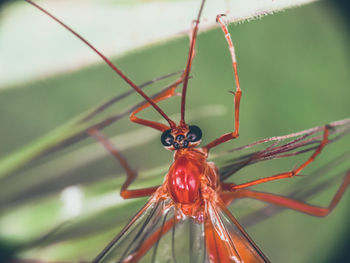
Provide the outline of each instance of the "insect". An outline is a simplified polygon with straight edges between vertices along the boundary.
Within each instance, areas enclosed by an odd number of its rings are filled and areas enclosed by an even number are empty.
[[[201,143],[202,132],[198,126],[188,124],[185,120],[186,93],[194,52],[200,17],[204,4],[203,0],[192,34],[191,43],[186,68],[181,78],[174,84],[172,89],[163,92],[153,99],[149,97],[123,73],[84,39],[58,20],[65,27],[92,48],[136,91],[145,99],[145,103],[134,111],[130,117],[131,121],[161,131],[161,141],[165,148],[174,152],[174,161],[167,174],[162,185],[143,189],[130,190],[129,186],[136,177],[136,172],[132,170],[125,158],[100,132],[97,128],[92,127],[87,132],[104,146],[118,161],[123,166],[128,176],[122,187],[121,196],[125,198],[133,198],[145,196],[151,196],[146,204],[114,240],[95,258],[94,262],[136,262],[142,260],[154,262],[159,255],[158,247],[161,241],[169,232],[172,239],[170,253],[166,256],[165,261],[171,261],[181,260],[181,256],[174,253],[177,249],[175,241],[176,229],[182,225],[188,223],[191,237],[193,241],[190,253],[190,262],[270,262],[227,208],[231,201],[238,198],[253,198],[282,206],[317,216],[323,216],[329,213],[337,204],[350,182],[349,173],[328,208],[320,208],[305,204],[286,197],[263,193],[247,189],[251,186],[267,182],[296,176],[319,155],[328,142],[328,136],[332,127],[325,126],[321,141],[314,151],[312,155],[301,164],[291,171],[270,176],[240,184],[222,182],[216,164],[206,161],[210,150],[223,143],[238,138],[239,132],[239,108],[242,91],[239,84],[237,66],[234,49],[231,39],[221,15],[218,15],[217,20],[224,32],[230,48],[236,86],[234,93],[234,105],[235,127],[234,131],[223,135],[200,148],[196,147]],[[183,82],[181,102],[181,119],[178,125],[164,113],[157,103],[175,95],[175,88]],[[135,115],[148,107],[152,107],[167,121],[167,125],[157,122],[139,118]],[[53,18],[56,19],[31,1],[27,0]]]

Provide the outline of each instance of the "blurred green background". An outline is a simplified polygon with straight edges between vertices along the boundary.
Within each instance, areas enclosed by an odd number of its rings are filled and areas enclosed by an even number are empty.
[[[236,49],[240,79],[243,92],[241,107],[241,126],[239,139],[217,148],[216,153],[266,137],[282,135],[350,117],[349,28],[345,19],[333,1],[324,1],[319,3],[288,11],[251,22],[229,26]],[[73,145],[59,152],[37,159],[2,177],[0,183],[0,230],[2,259],[20,245],[22,249],[19,256],[27,258],[75,261],[92,259],[144,203],[145,199],[122,201],[118,195],[124,174],[118,164],[91,138]],[[6,160],[15,161],[14,153],[31,152],[35,147],[71,131],[68,122],[104,101],[129,89],[105,64],[100,63],[76,71],[0,90],[0,165]],[[285,212],[247,229],[249,233],[272,262],[344,262],[349,244],[350,229],[348,223],[350,196],[349,191],[330,217],[320,219],[291,211]],[[229,53],[222,32],[218,29],[199,34],[197,50],[189,84],[187,118],[190,122],[200,126],[204,133],[204,144],[233,128],[233,97],[228,93],[234,85]],[[172,160],[172,153],[165,151],[159,141],[159,134],[131,123],[125,118],[104,131],[122,151],[133,167],[140,171],[140,180],[135,184],[135,188],[162,183],[163,176]],[[113,61],[133,80],[139,84],[159,76],[182,69],[185,64],[188,46],[188,38],[182,37],[169,42],[136,50]],[[231,181],[238,182],[291,169],[307,156],[250,167],[238,173]],[[339,143],[329,146],[313,165],[306,170],[306,175],[349,148],[349,138],[344,138]],[[75,209],[78,215],[68,213],[62,200],[62,191],[72,185],[69,197],[81,200],[82,204]],[[101,120],[142,100],[134,95],[117,104],[96,120]],[[261,203],[243,200],[231,209],[237,218],[248,209],[254,210],[261,207]],[[283,181],[257,187],[267,192],[282,193],[295,182]],[[175,98],[159,104],[165,111],[176,118],[179,110],[179,99]],[[333,186],[311,202],[320,205],[327,205],[335,190]],[[152,94],[171,81],[167,80],[155,84],[147,91]],[[67,222],[45,240],[38,239],[63,222]],[[155,119],[160,117],[151,110],[140,114],[145,117]],[[341,167],[336,167],[329,176],[350,167],[349,161]],[[39,60],[41,54],[32,54]]]

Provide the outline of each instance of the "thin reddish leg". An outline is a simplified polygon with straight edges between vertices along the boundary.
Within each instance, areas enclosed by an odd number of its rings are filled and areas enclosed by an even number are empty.
[[[229,133],[227,133],[214,140],[202,148],[206,149],[208,151],[212,148],[227,141],[237,138],[239,135],[239,113],[240,101],[242,93],[239,82],[237,66],[237,62],[235,54],[234,45],[233,45],[231,37],[225,24],[222,19],[221,15],[217,15],[217,22],[220,23],[222,29],[225,35],[225,37],[228,43],[232,59],[232,63],[234,74],[236,87],[236,91],[234,93],[233,91],[234,97],[234,105],[235,109],[234,113],[235,119],[235,128],[233,132]]]
[[[235,184],[227,183],[223,183],[222,186],[223,190],[230,191],[234,191],[236,190],[246,188],[255,185],[272,181],[296,176],[307,166],[312,162],[313,162],[317,155],[319,155],[323,148],[324,148],[328,141],[328,137],[329,131],[327,125],[325,128],[323,139],[320,144],[319,146],[311,156],[303,163],[298,167],[289,172],[282,173],[275,175],[255,180],[249,182],[236,185]]]
[[[146,100],[169,124],[171,128],[175,128],[176,124],[165,114],[159,106],[157,106],[155,102],[149,97],[133,82],[118,68],[106,57],[98,50],[84,38],[67,25],[61,21],[53,15],[46,10],[41,7],[30,0],[24,0],[41,11],[47,15],[58,23],[65,28],[79,39],[85,44],[89,47],[99,56],[105,61],[110,68],[114,71],[128,84]]]
[[[137,175],[137,173],[133,170],[132,170],[124,156],[121,154],[107,138],[105,138],[99,130],[95,128],[90,128],[87,132],[90,136],[94,137],[97,141],[101,143],[108,152],[112,154],[115,158],[121,165],[125,171],[127,175],[127,177],[121,188],[121,192],[120,195],[125,199],[149,196],[155,192],[159,186],[147,188],[132,190],[127,189],[129,185],[133,182]]]
[[[235,192],[234,198],[251,198],[281,206],[301,212],[314,216],[323,217],[329,214],[336,206],[346,191],[350,184],[350,170],[345,177],[343,181],[330,203],[327,207],[320,207],[312,205],[290,198],[273,194],[261,192],[254,191],[247,189],[242,189]]]
[[[129,118],[131,122],[137,123],[141,125],[147,126],[160,131],[163,132],[166,130],[170,129],[170,127],[164,124],[158,122],[142,119],[135,116],[136,114],[149,107],[151,104],[147,102],[146,102],[132,112]],[[182,75],[171,87],[160,94],[155,98],[152,100],[156,103],[160,102],[161,101],[172,97],[176,95],[175,91],[178,85],[182,82],[183,82],[184,74],[182,74]]]

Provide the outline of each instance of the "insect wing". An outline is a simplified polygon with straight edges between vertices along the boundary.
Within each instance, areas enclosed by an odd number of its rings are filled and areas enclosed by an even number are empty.
[[[319,145],[322,139],[325,128],[327,126],[329,130],[328,144],[334,143],[350,133],[350,119],[345,119],[324,125],[312,128],[302,131],[282,136],[277,136],[264,139],[230,150],[231,153],[238,152],[249,149],[252,152],[229,160],[219,168],[220,177],[221,181],[226,181],[229,177],[245,167],[259,162],[276,159],[284,158],[294,156],[315,150]],[[255,147],[262,146],[266,144],[271,144],[260,150],[256,150]]]
[[[210,262],[216,262],[227,263],[231,262],[240,263],[256,263],[269,262],[269,261],[244,230],[233,216],[221,202],[219,206],[215,203],[208,202],[206,210],[207,218],[205,221],[205,236],[207,248],[207,252]]]
[[[156,236],[160,229],[164,230],[164,225],[168,215],[168,211],[164,211],[165,201],[163,200],[156,200],[155,198],[151,198],[146,204],[134,217],[129,223],[107,246],[95,259],[93,263],[112,262],[137,262],[148,250],[145,246],[148,239],[148,245],[152,247],[152,241],[154,244],[158,237]],[[161,236],[161,232],[157,235]]]
[[[206,254],[206,250],[204,238],[204,225],[197,223],[191,218],[179,216],[174,206],[169,205],[170,199],[164,200],[155,200],[151,199],[121,232],[97,257],[93,262],[95,263],[108,262],[119,262],[123,263],[140,262],[167,262],[210,263]]]

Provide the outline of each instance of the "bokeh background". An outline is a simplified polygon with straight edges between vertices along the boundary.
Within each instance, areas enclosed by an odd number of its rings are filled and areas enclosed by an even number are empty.
[[[243,89],[240,136],[238,140],[219,147],[213,152],[218,153],[262,138],[286,134],[350,117],[349,24],[345,4],[341,5],[336,1],[322,1],[317,3],[253,21],[229,27],[236,49],[241,85]],[[13,256],[34,259],[75,261],[92,259],[144,203],[145,199],[123,201],[118,195],[124,174],[118,164],[92,139],[87,139],[52,154],[46,154],[3,175],[0,182],[0,243],[1,261]],[[50,142],[58,144],[60,136],[70,134],[72,121],[103,102],[127,90],[126,86],[103,62],[77,70],[16,85],[7,85],[0,90],[0,160],[2,172],[7,169],[3,162],[16,162],[21,154],[34,151],[35,147]],[[350,228],[348,224],[350,198],[349,191],[332,214],[321,219],[288,210],[246,229],[272,262],[345,262],[349,260]],[[233,98],[228,92],[234,85],[229,53],[222,32],[217,29],[199,34],[188,95],[188,120],[201,127],[204,132],[204,143],[233,128]],[[140,178],[134,188],[159,184],[172,160],[172,153],[165,151],[159,142],[159,134],[131,123],[125,118],[103,131],[124,154],[134,168],[140,170]],[[182,36],[167,42],[135,50],[113,60],[135,83],[142,83],[162,75],[182,69],[186,60],[189,38]],[[229,181],[239,182],[291,169],[307,156],[254,166],[240,172]],[[305,173],[310,173],[349,149],[349,138],[345,138],[329,147]],[[102,120],[141,101],[136,94],[118,103],[93,121]],[[284,194],[299,178],[292,181],[276,182],[258,187],[255,189]],[[245,200],[234,205],[231,209],[237,218],[248,211],[261,208],[262,204]],[[172,116],[178,119],[179,99],[175,98],[159,104]],[[309,202],[326,206],[337,187],[331,187]],[[168,79],[154,84],[147,91],[152,94],[172,81]],[[341,167],[334,167],[328,177],[350,168],[349,161]],[[160,118],[151,109],[141,115],[153,119]],[[48,46],[45,55],[56,52]],[[99,34],[86,37],[93,42]],[[34,53],[33,59],[40,60],[40,54]],[[24,46],[23,51],[31,53],[30,49]],[[1,16],[6,16],[5,4]]]

